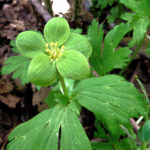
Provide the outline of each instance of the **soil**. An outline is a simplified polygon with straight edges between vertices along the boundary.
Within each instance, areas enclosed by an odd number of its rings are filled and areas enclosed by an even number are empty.
[[[7,142],[8,135],[14,127],[15,127],[19,124],[24,122],[28,120],[34,116],[47,107],[43,102],[45,96],[51,88],[43,88],[42,91],[37,91],[33,85],[29,84],[22,86],[19,80],[16,79],[14,80],[11,79],[11,75],[0,75],[0,149],[4,148],[8,141]],[[31,6],[27,0],[0,0],[0,71],[3,65],[3,64],[7,57],[15,55],[11,48],[9,44],[11,40],[14,40],[18,33],[27,30],[37,30],[42,31],[45,24],[43,18],[39,16]],[[149,98],[150,96],[150,60],[147,56],[143,54],[139,54],[129,67],[125,73],[126,78],[133,83],[140,89],[134,77],[135,73],[137,75],[144,85],[147,91]],[[93,115],[89,112],[87,110],[83,109],[81,114],[81,118],[83,123],[84,128],[88,135],[91,141],[93,137],[94,125],[94,119]],[[42,95],[42,98],[39,98],[39,95]],[[87,26],[87,24],[86,24],[82,26]],[[71,25],[74,26],[76,25]]]

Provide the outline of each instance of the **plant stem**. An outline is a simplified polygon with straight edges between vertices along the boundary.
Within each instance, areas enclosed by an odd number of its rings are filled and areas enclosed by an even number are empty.
[[[147,146],[147,143],[149,142],[145,141],[142,145],[141,150],[145,150]]]
[[[63,91],[64,95],[68,97],[68,92],[65,84],[64,77],[60,75],[61,86],[62,86]]]
[[[133,60],[139,52],[141,48],[143,42],[141,42],[137,47],[133,54],[130,58],[129,62],[127,64],[119,73],[119,75],[122,75],[128,67]]]

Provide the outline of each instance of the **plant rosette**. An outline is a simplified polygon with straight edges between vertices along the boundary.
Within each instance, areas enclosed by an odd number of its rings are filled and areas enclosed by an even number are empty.
[[[25,31],[19,34],[16,39],[16,45],[19,51],[22,55],[32,59],[29,65],[28,70],[28,77],[30,82],[36,85],[43,86],[48,86],[54,83],[58,78],[60,76],[71,79],[78,80],[88,77],[90,73],[90,68],[88,63],[88,59],[90,56],[92,52],[92,48],[89,41],[88,41],[86,37],[76,33],[72,33],[70,32],[70,28],[68,23],[64,18],[58,17],[56,17],[48,21],[44,28],[44,37],[41,33],[34,31]]]

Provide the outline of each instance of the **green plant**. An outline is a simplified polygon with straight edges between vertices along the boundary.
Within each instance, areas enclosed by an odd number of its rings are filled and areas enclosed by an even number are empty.
[[[103,28],[101,25],[99,28],[99,25],[97,21],[95,20],[93,20],[92,24],[89,26],[88,31],[88,36],[90,40],[91,44],[93,48],[93,52],[90,58],[90,64],[92,65],[99,75],[104,75],[114,69],[120,69],[126,66],[126,65],[129,60],[129,55],[131,54],[131,50],[127,47],[121,48],[117,48],[119,44],[122,39],[129,31],[129,25],[127,24],[122,23],[122,24],[115,26],[115,28],[108,32],[104,39],[104,44],[103,41],[104,33]]]
[[[50,109],[43,111],[32,119],[16,127],[10,134],[8,138],[10,142],[7,146],[7,150],[59,150],[92,150],[91,144],[78,118],[81,107],[84,107],[90,111],[95,115],[97,121],[103,125],[103,129],[107,130],[109,138],[107,138],[113,142],[111,142],[116,150],[120,144],[115,142],[121,138],[119,137],[125,134],[120,126],[121,125],[128,129],[129,131],[133,129],[128,120],[132,117],[137,118],[140,114],[145,117],[146,115],[146,102],[144,96],[138,92],[138,90],[130,83],[126,81],[123,77],[116,75],[107,75],[96,78],[87,78],[90,74],[90,68],[88,64],[88,59],[90,56],[93,48],[93,53],[90,59],[91,63],[99,73],[103,75],[115,68],[123,67],[128,59],[130,52],[129,48],[122,48],[117,51],[115,49],[124,35],[127,33],[128,26],[124,24],[119,25],[113,30],[108,33],[104,40],[104,50],[109,61],[113,63],[115,61],[115,63],[108,68],[109,63],[103,60],[102,67],[102,73],[93,63],[95,58],[96,65],[99,58],[95,54],[94,39],[95,37],[91,34],[99,34],[98,38],[102,39],[103,35],[102,29],[95,28],[89,29],[89,35],[92,47],[86,37],[75,33],[71,33],[69,26],[66,20],[62,18],[57,17],[52,19],[45,25],[44,32],[44,39],[41,33],[30,31],[26,31],[19,34],[16,39],[16,46],[21,55],[8,58],[5,62],[6,66],[17,66],[11,70],[16,71],[16,69],[24,68],[21,57],[27,59],[29,64],[26,70],[27,74],[27,78],[31,83],[42,86],[48,86],[55,83],[57,85],[52,91],[45,101],[49,104]],[[125,58],[120,54],[120,50],[125,53]],[[20,61],[13,63],[16,59],[14,59],[19,57]],[[94,26],[98,26],[96,22],[94,22]],[[99,56],[101,56],[101,52],[98,52]],[[102,135],[106,136],[105,131]],[[119,58],[118,62],[114,60]],[[3,73],[6,71],[3,68]],[[108,50],[110,50],[110,57]],[[118,66],[115,64],[120,63]],[[96,46],[100,46],[97,43]],[[113,59],[111,60],[111,55]]]
[[[131,31],[132,29],[133,31],[133,39],[130,43],[130,47],[131,47],[136,44],[139,45],[141,45],[140,44],[144,38],[147,31],[148,27],[150,24],[150,10],[149,12],[150,6],[150,1],[148,0],[120,0],[120,3],[124,4],[127,7],[133,11],[134,12],[127,12],[122,15],[121,18],[129,23]]]
[[[100,20],[102,16],[105,15],[105,10],[106,8],[106,12],[107,14],[106,19],[109,24],[112,23],[113,23],[117,20],[115,19],[120,19],[120,15],[124,13],[124,8],[122,4],[118,2],[117,2],[114,0],[92,0],[92,5],[91,9],[93,14],[96,18],[100,18]],[[108,12],[107,9],[110,10],[108,14]]]
[[[132,12],[127,12],[122,15],[121,18],[127,22],[129,24],[130,30],[133,30],[133,38],[129,44],[129,47],[133,47],[135,45],[137,46],[136,50],[134,52],[130,58],[130,59],[127,65],[120,71],[120,75],[124,73],[124,72],[136,56],[140,50],[145,36],[147,31],[150,24],[150,11],[149,13],[150,5],[150,1],[148,0],[137,0],[139,1],[133,0],[120,0],[120,4],[121,3],[123,4],[134,12],[130,13]]]

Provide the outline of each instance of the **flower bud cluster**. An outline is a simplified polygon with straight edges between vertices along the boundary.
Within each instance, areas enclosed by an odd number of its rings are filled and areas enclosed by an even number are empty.
[[[47,43],[45,44],[46,50],[45,50],[49,55],[52,60],[55,60],[61,57],[64,51],[65,46],[64,48],[64,46],[59,47],[57,42],[55,43],[51,42],[53,43]]]

